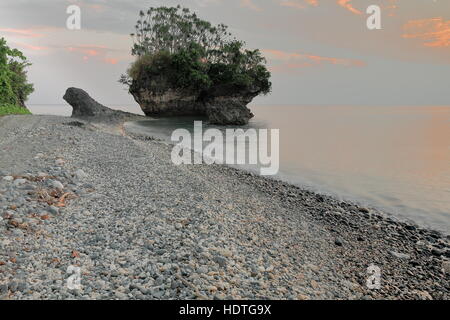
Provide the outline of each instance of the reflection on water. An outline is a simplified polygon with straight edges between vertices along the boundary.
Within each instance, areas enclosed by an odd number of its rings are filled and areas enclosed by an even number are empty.
[[[450,107],[324,107],[284,106],[260,106],[251,108],[256,116],[247,127],[280,129],[280,178],[346,199],[355,200],[384,209],[395,214],[450,233]],[[193,117],[180,119],[159,119],[138,124],[147,134],[168,140],[173,130],[177,128],[193,128]]]

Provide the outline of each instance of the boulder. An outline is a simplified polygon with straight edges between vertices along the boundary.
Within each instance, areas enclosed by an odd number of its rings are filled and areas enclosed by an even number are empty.
[[[68,88],[63,98],[66,102],[70,104],[73,108],[72,117],[91,117],[105,115],[110,114],[114,111],[102,105],[89,96],[89,94],[83,90],[78,88]]]
[[[90,97],[88,93],[81,89],[77,88],[68,88],[64,96],[63,99],[73,107],[72,117],[84,119],[95,122],[111,122],[122,121],[126,119],[133,119],[144,118],[142,116],[126,112],[111,109],[99,103],[91,97]],[[75,122],[74,125],[78,125]]]

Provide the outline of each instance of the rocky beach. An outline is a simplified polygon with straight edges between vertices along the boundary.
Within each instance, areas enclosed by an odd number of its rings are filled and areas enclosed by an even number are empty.
[[[96,121],[53,116],[23,116],[0,117],[0,299],[345,299],[450,299],[450,244],[450,236],[398,220],[377,210],[338,200],[274,180],[224,166],[211,165],[174,166],[170,159],[171,146],[126,132],[121,124],[128,119],[120,116],[116,121]],[[70,265],[81,269],[81,289],[70,289],[67,285]],[[380,269],[380,289],[371,289],[367,286],[369,265]]]

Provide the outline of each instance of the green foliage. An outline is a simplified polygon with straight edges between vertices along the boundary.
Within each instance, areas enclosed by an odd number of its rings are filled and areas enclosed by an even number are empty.
[[[0,105],[0,116],[10,115],[17,114],[31,114],[29,110],[20,106],[15,105],[11,104],[3,104],[5,105]]]
[[[189,9],[178,7],[166,7],[150,8],[146,12],[142,11],[139,14],[139,19],[135,26],[135,33],[131,34],[134,42],[131,54],[139,56],[150,54],[155,54],[161,51],[166,51],[172,54],[182,49],[186,49],[190,47],[193,42],[205,49],[205,54],[209,56],[215,53],[212,49],[220,49],[227,43],[228,39],[231,35],[228,31],[228,27],[222,24],[215,26],[206,21],[199,19],[195,13],[191,13]]]
[[[33,85],[27,82],[27,75],[25,69],[30,65],[22,53],[16,49],[12,49],[8,47],[3,37],[0,40],[0,105],[16,105],[24,107],[24,103],[29,95],[33,92]]]
[[[186,49],[181,49],[171,56],[171,62],[170,62],[172,69],[176,71],[176,76],[170,81],[178,87],[185,88],[190,88],[198,90],[206,89],[213,85],[207,73],[207,65],[202,60],[204,53],[204,49],[193,42],[190,47]]]
[[[202,91],[218,87],[226,87],[238,89],[252,89],[265,94],[269,93],[271,89],[270,74],[265,65],[266,61],[259,50],[248,50],[244,48],[245,43],[232,38],[227,26],[222,24],[215,26],[206,21],[202,20],[185,8],[177,7],[169,8],[165,7],[151,8],[146,12],[141,11],[135,28],[137,32],[131,35],[135,41],[131,53],[137,57],[125,76],[123,74],[119,82],[130,86],[135,82],[145,83],[146,80],[163,75],[167,78],[173,87],[192,89]]]

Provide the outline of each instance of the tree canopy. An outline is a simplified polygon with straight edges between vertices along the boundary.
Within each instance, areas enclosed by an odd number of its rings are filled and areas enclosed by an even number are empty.
[[[28,83],[26,69],[30,64],[25,57],[19,50],[8,47],[5,39],[1,37],[0,42],[0,106],[5,105],[9,105],[25,107],[24,103],[28,97],[33,91],[33,85]]]
[[[136,60],[128,71],[127,75],[123,75],[120,82],[130,85],[135,81],[165,73],[173,86],[199,90],[206,90],[219,85],[240,88],[257,87],[263,93],[269,93],[271,88],[270,74],[265,65],[266,61],[259,50],[251,50],[245,49],[245,43],[234,38],[225,24],[213,25],[207,21],[201,19],[188,9],[178,6],[176,7],[152,7],[145,12],[141,11],[135,27],[135,33],[130,34],[134,41],[132,49],[132,55],[136,56]]]

